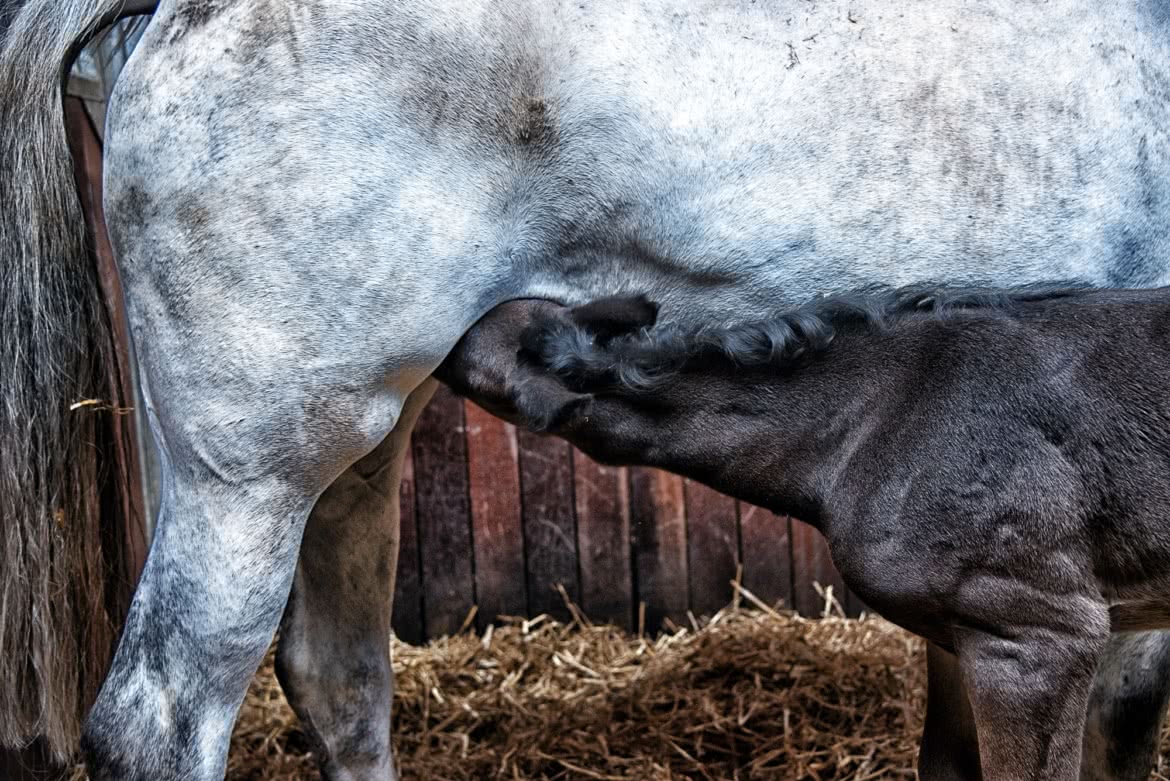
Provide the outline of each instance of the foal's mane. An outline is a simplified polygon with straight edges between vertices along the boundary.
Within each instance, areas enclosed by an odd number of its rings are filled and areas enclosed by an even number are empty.
[[[824,295],[765,320],[726,325],[716,324],[685,325],[671,322],[610,339],[600,339],[588,329],[565,322],[551,321],[526,335],[524,351],[572,385],[595,388],[599,386],[650,391],[689,365],[699,362],[719,361],[742,367],[759,366],[789,367],[827,349],[841,329],[886,330],[912,318],[928,317],[945,320],[976,309],[1018,315],[1028,304],[1082,296],[1093,289],[1080,283],[1045,283],[1007,288],[921,284],[901,287],[872,286],[832,295]]]

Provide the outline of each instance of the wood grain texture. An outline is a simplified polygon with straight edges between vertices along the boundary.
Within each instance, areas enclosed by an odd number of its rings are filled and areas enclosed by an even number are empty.
[[[562,620],[569,619],[569,611],[556,587],[560,584],[573,602],[579,601],[578,560],[573,495],[573,475],[571,449],[566,441],[518,430],[522,519],[527,569],[528,610],[531,615],[546,613]]]
[[[822,535],[815,528],[792,518],[792,535],[794,595],[794,607],[804,616],[820,616],[824,608],[824,600],[816,591],[814,583],[818,583],[823,587],[832,586],[834,597],[844,604],[846,587],[831,560],[828,547]]]
[[[415,429],[412,444],[421,566],[425,635],[431,638],[458,631],[475,603],[475,596],[463,402],[445,387],[440,386],[430,404],[421,414]]]
[[[522,528],[518,441],[515,428],[470,402],[465,402],[465,413],[467,436],[470,507],[473,533],[476,592],[478,605],[477,624],[481,630],[501,616],[523,616],[527,609],[524,542]]]
[[[711,615],[724,607],[733,599],[733,589],[731,583],[736,576],[740,558],[736,500],[699,483],[691,480],[684,480],[685,490],[690,609],[697,615]]]
[[[103,517],[120,518],[122,529],[103,529],[103,535],[111,546],[121,549],[107,551],[107,558],[119,561],[117,587],[111,590],[110,612],[120,624],[128,610],[132,595],[145,562],[148,548],[144,485],[137,447],[140,440],[137,424],[141,412],[130,414],[135,406],[133,355],[122,284],[105,224],[103,205],[103,153],[102,144],[82,101],[74,96],[64,99],[64,111],[79,197],[85,218],[90,247],[114,337],[114,354],[106,368],[119,397],[109,401],[127,413],[110,415],[108,452],[104,460],[113,467],[103,471]]]
[[[793,608],[793,586],[791,532],[791,520],[785,516],[779,516],[765,509],[740,501],[739,506],[740,532],[743,555],[743,585],[761,600],[773,605],[780,602],[787,608]]]
[[[744,586],[767,604],[781,603],[806,615],[819,616],[825,606],[813,583],[829,586],[848,614],[855,615],[864,607],[844,586],[821,535],[812,528],[662,471],[645,468],[618,469],[598,464],[560,440],[519,431],[442,389],[420,419],[413,444],[414,464],[403,479],[402,542],[394,624],[400,636],[415,642],[456,630],[474,604],[478,605],[477,624],[481,629],[501,615],[548,613],[564,620],[570,614],[556,588],[558,583],[592,620],[657,632],[665,618],[682,625],[689,609],[698,615],[714,613],[733,599],[729,583],[741,566]]]
[[[591,619],[632,629],[635,618],[632,572],[628,484],[627,469],[601,465],[576,449],[573,455],[575,505],[581,586],[580,607]]]
[[[685,496],[682,478],[659,470],[638,467],[630,469],[630,512],[631,526],[636,545],[636,579],[638,600],[645,604],[645,631],[656,632],[667,618],[679,624],[685,621],[689,595],[688,580],[685,510]]]

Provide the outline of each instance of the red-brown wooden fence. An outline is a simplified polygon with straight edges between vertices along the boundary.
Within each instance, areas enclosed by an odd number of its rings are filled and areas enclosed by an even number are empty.
[[[780,601],[806,615],[819,615],[824,603],[813,584],[830,585],[848,612],[856,612],[861,606],[845,589],[820,534],[805,524],[735,500],[695,482],[653,469],[604,467],[559,440],[517,430],[442,387],[418,421],[403,482],[401,551],[393,623],[400,638],[415,642],[460,629],[475,606],[475,623],[480,629],[503,615],[569,615],[558,587],[592,619],[653,632],[666,618],[680,625],[688,620],[688,611],[698,616],[715,612],[733,599],[731,582],[741,570],[743,586],[771,604]]]

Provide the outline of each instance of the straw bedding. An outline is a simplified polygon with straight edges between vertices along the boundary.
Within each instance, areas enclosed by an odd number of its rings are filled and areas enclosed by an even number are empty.
[[[507,622],[482,636],[464,633],[419,647],[393,643],[398,689],[395,700],[395,739],[405,779],[643,779],[855,779],[911,777],[923,700],[923,650],[919,641],[878,618],[809,620],[770,610],[731,607],[709,620],[650,640],[578,619],[566,625],[546,619]],[[236,781],[318,778],[302,734],[276,683],[269,659],[255,680],[235,732],[227,777]]]
[[[708,620],[650,639],[589,623],[574,610],[574,620],[566,625],[545,618],[509,621],[480,636],[464,632],[420,648],[392,641],[398,689],[395,700],[395,740],[404,779],[434,781],[637,779],[644,781],[703,781],[912,779],[924,702],[924,648],[921,641],[879,618],[846,619],[828,606],[822,619],[808,619],[768,608],[742,589],[753,610],[735,604]],[[271,654],[255,678],[234,733],[227,777],[229,781],[299,781],[320,778],[303,735],[274,678]],[[1161,761],[1151,781],[1169,781],[1170,733],[1163,734]]]
[[[924,648],[919,640],[879,618],[845,619],[838,614],[812,620],[770,609],[742,591],[754,609],[734,605],[708,620],[649,639],[590,624],[578,614],[566,625],[545,618],[509,621],[480,636],[464,632],[419,648],[393,641],[398,690],[395,699],[395,739],[404,779],[430,781],[561,781],[576,780],[709,781],[869,779],[912,778],[924,699]],[[233,736],[227,781],[315,781],[320,778],[300,727],[276,683],[270,654],[253,682]],[[1163,735],[1163,757],[1152,781],[1169,781],[1170,736]],[[85,781],[80,768],[73,781]]]

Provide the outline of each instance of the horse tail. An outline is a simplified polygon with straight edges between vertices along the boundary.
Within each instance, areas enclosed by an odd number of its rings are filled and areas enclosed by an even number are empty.
[[[119,509],[103,506],[102,487],[109,477],[100,455],[111,429],[110,405],[118,403],[120,387],[109,367],[115,364],[114,332],[95,265],[87,248],[87,232],[66,135],[63,103],[65,79],[78,50],[103,26],[119,17],[126,0],[16,0],[15,14],[7,4],[0,44],[0,693],[0,745],[21,746],[39,738],[58,762],[76,752],[84,711],[95,698],[116,640],[116,621],[108,607],[107,592],[115,576],[102,541]]]

